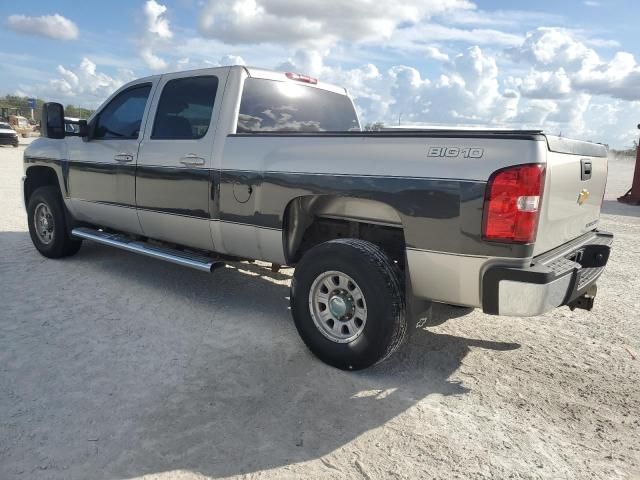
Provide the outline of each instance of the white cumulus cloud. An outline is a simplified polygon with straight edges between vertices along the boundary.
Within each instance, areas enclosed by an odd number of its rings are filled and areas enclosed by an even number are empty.
[[[596,52],[589,48],[582,42],[576,39],[574,35],[566,29],[542,27],[527,33],[523,43],[507,51],[515,61],[523,61],[545,67],[567,67],[579,65],[587,58],[597,56]]]
[[[236,55],[224,55],[219,61],[219,65],[222,66],[243,65],[247,65],[246,64],[245,60],[241,57]]]
[[[415,23],[435,15],[475,8],[469,0],[407,0],[400,2],[389,0],[352,0],[348,2],[337,0],[328,0],[321,2],[292,2],[284,0],[209,0],[200,16],[199,27],[203,35],[221,40],[229,44],[253,44],[266,43],[330,45],[340,41],[379,41],[389,38],[400,25]]]
[[[145,28],[138,41],[139,45],[139,55],[148,67],[153,70],[166,70],[169,64],[155,52],[156,47],[164,45],[169,40],[173,38],[173,34],[167,14],[167,7],[153,0],[147,0],[144,5],[143,9],[145,21]]]
[[[523,79],[520,85],[520,90],[523,96],[528,98],[551,99],[564,98],[572,92],[571,81],[563,68],[561,66],[557,71],[553,72],[541,71],[533,70]]]
[[[353,96],[364,122],[382,121],[389,124],[395,124],[400,120],[403,124],[418,123],[441,124],[502,124],[514,117],[519,95],[507,95],[500,85],[498,68],[495,57],[485,53],[480,47],[476,46],[465,50],[448,61],[442,73],[428,76],[416,68],[408,65],[398,65],[381,72],[377,66],[368,64],[356,69],[346,70],[324,66],[322,70],[322,79],[345,86]]]
[[[585,61],[574,77],[574,85],[578,88],[596,95],[606,95],[625,100],[640,100],[640,67],[632,54],[625,52],[617,52],[611,61],[607,62],[600,61],[599,57],[591,57],[589,61]]]
[[[167,70],[168,64],[164,59],[153,53],[152,48],[144,44],[140,49],[139,54],[140,56],[148,67],[153,70]]]
[[[144,10],[147,30],[149,34],[154,35],[163,39],[169,39],[173,37],[173,33],[170,28],[169,20],[166,16],[167,7],[158,3],[154,0],[149,0],[145,3]]]
[[[58,40],[74,40],[78,38],[79,34],[79,30],[77,26],[74,22],[59,14],[36,16],[14,15],[8,16],[7,25],[11,30],[23,34],[41,36]]]
[[[624,51],[617,52],[610,61],[603,60],[598,53],[569,30],[557,28],[540,28],[529,33],[521,46],[508,49],[507,52],[514,60],[532,64],[536,71],[524,80],[522,84],[523,94],[539,98],[555,98],[565,95],[574,90],[593,95],[604,95],[625,100],[640,100],[640,66],[632,54]]]
[[[425,53],[426,57],[436,60],[445,62],[449,61],[449,56],[438,48],[433,46],[429,46],[425,48]]]
[[[69,101],[75,103],[81,100],[91,106],[96,106],[123,84],[133,80],[136,76],[129,70],[119,70],[117,77],[98,71],[97,66],[93,61],[85,57],[77,67],[65,67],[61,64],[57,68],[58,77],[51,79],[48,84],[41,87],[38,93],[48,98]]]

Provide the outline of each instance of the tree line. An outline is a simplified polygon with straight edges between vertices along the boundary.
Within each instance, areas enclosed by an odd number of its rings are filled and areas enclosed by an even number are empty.
[[[26,116],[30,116],[30,110],[28,102],[28,97],[24,96],[10,95],[5,95],[4,97],[0,97],[0,108],[17,109],[19,110],[21,115]],[[94,111],[94,110],[71,104],[65,106],[65,116],[70,117],[74,117],[82,119],[87,119]],[[36,102],[36,107],[34,115],[37,120],[40,116],[39,112],[40,112],[45,101],[37,97]]]

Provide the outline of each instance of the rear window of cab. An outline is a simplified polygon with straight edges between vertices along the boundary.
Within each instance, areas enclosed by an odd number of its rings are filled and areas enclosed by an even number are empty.
[[[360,129],[356,113],[351,101],[348,96],[313,87],[303,85],[290,81],[279,81],[251,78],[247,78],[244,84],[236,133],[290,132],[294,133],[309,132],[332,132],[359,131]]]

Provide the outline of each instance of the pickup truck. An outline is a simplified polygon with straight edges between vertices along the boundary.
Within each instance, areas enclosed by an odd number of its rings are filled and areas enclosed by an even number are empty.
[[[591,309],[596,291],[595,283],[608,260],[613,235],[597,229],[607,174],[607,150],[603,145],[566,139],[530,130],[441,130],[362,132],[354,104],[345,90],[304,75],[233,66],[151,76],[134,81],[117,90],[87,121],[77,121],[77,128],[66,128],[62,104],[46,103],[42,113],[42,135],[25,150],[23,188],[31,239],[37,250],[46,257],[59,258],[77,254],[84,239],[210,272],[227,262],[257,260],[295,267],[290,296],[291,312],[298,332],[311,351],[324,362],[347,371],[366,368],[388,357],[414,329],[419,310],[435,302],[478,308],[489,314],[519,317],[536,316],[560,306]]]

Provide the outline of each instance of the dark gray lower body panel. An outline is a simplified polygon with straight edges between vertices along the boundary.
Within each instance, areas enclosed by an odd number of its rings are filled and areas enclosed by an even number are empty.
[[[532,255],[532,245],[491,243],[482,240],[482,214],[486,182],[452,179],[354,175],[333,175],[298,172],[257,172],[234,170],[220,170],[186,169],[151,166],[118,166],[86,162],[72,162],[25,157],[26,164],[52,166],[61,178],[61,187],[65,197],[100,202],[106,204],[192,218],[206,219],[278,230],[283,228],[287,207],[295,198],[319,196],[370,200],[387,205],[397,212],[408,248],[466,255],[506,258],[526,258]],[[83,193],[89,194],[95,182],[116,176],[127,185],[136,181],[136,201],[127,194],[119,195],[113,188],[101,196],[93,192],[90,199],[82,198]],[[82,185],[69,185],[69,170],[91,174]]]

